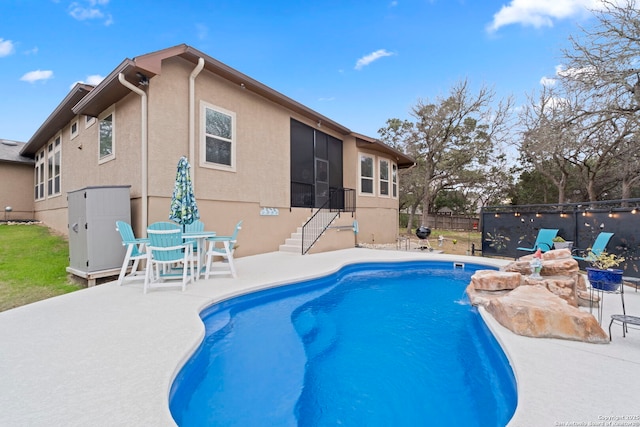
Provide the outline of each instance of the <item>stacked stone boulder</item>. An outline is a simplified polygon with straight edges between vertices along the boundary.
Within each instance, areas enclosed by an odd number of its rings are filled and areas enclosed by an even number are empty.
[[[527,255],[497,270],[479,270],[473,276],[466,290],[472,305],[482,306],[502,325],[513,332],[524,336],[558,338],[597,343],[608,343],[610,340],[593,315],[586,311],[582,311],[577,307],[595,303],[589,301],[584,275],[579,272],[578,264],[567,248],[542,253],[542,267],[539,278],[532,278],[531,273],[531,262],[534,255]]]

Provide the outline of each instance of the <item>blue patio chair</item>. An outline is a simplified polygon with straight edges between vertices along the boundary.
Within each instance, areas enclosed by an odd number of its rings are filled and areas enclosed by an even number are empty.
[[[185,224],[184,227],[184,232],[200,232],[204,231],[205,227],[205,223],[200,220],[196,220],[190,224]],[[187,241],[193,244],[194,253],[196,253],[201,249],[197,247],[197,241],[194,239],[190,239]]]
[[[121,270],[118,279],[118,285],[122,285],[127,280],[143,278],[145,273],[144,270],[138,270],[138,268],[140,261],[147,258],[147,255],[145,251],[145,246],[149,241],[148,239],[136,238],[130,224],[123,221],[116,221],[116,229],[121,235],[123,246],[126,246],[126,251]],[[129,264],[133,262],[131,266]]]
[[[186,284],[194,280],[194,264],[192,250],[192,243],[183,241],[182,234],[182,227],[178,224],[167,222],[157,222],[149,226],[147,230],[149,241],[147,248],[147,263],[145,275],[144,294],[151,287],[175,286],[164,282],[167,280],[174,279],[180,279],[182,291],[186,290]]]
[[[517,250],[531,252],[536,252],[539,248],[543,252],[549,251],[553,246],[553,240],[557,235],[560,229],[540,229],[537,236],[535,243],[532,247],[518,247]]]
[[[594,258],[599,256],[606,248],[608,244],[614,233],[608,232],[600,232],[596,238],[592,246],[586,250],[582,249],[574,249],[574,253],[578,253],[581,255],[573,255],[573,258],[579,261],[583,261],[590,262],[592,257]]]
[[[205,279],[209,279],[209,275],[217,275],[219,274],[226,275],[230,274],[233,278],[237,278],[237,274],[235,268],[233,256],[237,241],[237,237],[243,221],[239,221],[236,226],[231,236],[218,236],[206,238],[209,244],[206,254],[206,262]],[[223,261],[222,268],[213,270],[213,262],[215,257],[222,257],[226,261],[227,267]],[[222,247],[218,246],[218,243],[222,243]]]

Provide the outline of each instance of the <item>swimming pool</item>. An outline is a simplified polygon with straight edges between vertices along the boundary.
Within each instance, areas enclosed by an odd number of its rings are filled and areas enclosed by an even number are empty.
[[[201,312],[207,332],[203,343],[177,375],[170,393],[170,410],[179,426],[209,425],[214,426],[336,426],[434,425],[505,426],[514,413],[517,401],[515,379],[507,359],[474,307],[469,305],[464,291],[473,272],[486,266],[432,261],[353,264],[325,277],[250,294],[219,303]]]

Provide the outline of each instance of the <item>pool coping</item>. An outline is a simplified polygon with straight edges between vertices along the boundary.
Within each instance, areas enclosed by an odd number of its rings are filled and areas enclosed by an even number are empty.
[[[136,425],[175,426],[168,407],[168,396],[172,381],[182,365],[199,345],[205,331],[198,313],[213,303],[249,292],[326,275],[352,263],[421,260],[459,261],[496,267],[506,264],[509,260],[440,254],[419,251],[396,251],[355,248],[306,256],[277,252],[236,259],[239,279],[220,277],[197,281],[183,293],[178,288],[154,289],[143,295],[141,281],[120,286],[113,282],[46,300],[0,313],[0,424],[8,426],[29,425],[99,426]],[[511,333],[481,309],[481,314],[500,343],[512,364],[518,383],[518,406],[509,426],[548,425],[615,420],[607,417],[639,416],[637,398],[640,394],[640,385],[635,374],[640,364],[640,331],[631,330],[624,339],[619,328],[614,330],[612,344],[592,344],[561,340],[522,337]],[[603,325],[606,331],[610,314],[619,311],[619,295],[605,295]],[[625,299],[628,314],[640,313],[640,294],[630,289]]]

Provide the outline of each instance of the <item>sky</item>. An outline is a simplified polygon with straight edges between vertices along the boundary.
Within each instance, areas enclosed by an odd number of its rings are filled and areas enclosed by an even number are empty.
[[[96,85],[125,59],[185,43],[195,48],[358,133],[378,138],[378,132],[390,118],[411,119],[410,110],[419,101],[433,101],[445,96],[453,86],[466,78],[474,92],[484,85],[493,89],[498,98],[513,96],[519,106],[543,84],[552,84],[570,35],[576,36],[594,20],[589,11],[600,7],[600,0],[267,0],[211,0],[203,1],[137,0],[0,0],[0,138],[27,142],[78,81]]]

